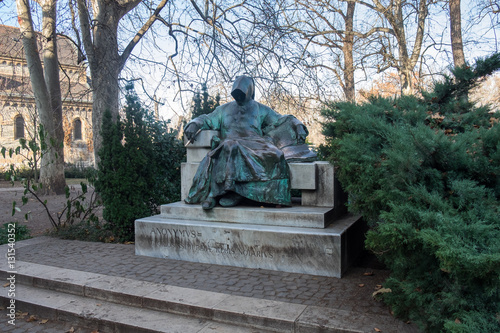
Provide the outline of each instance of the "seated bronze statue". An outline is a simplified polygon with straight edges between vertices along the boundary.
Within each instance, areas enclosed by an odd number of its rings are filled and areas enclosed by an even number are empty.
[[[216,137],[212,139],[212,149],[201,162],[193,180],[186,203],[201,203],[204,210],[212,209],[218,201],[220,205],[226,207],[235,206],[244,198],[263,203],[285,206],[291,205],[289,168],[287,162],[308,162],[316,159],[316,154],[304,143],[309,131],[299,120],[290,115],[282,116],[270,108],[254,101],[255,87],[253,79],[246,76],[238,76],[234,82],[231,94],[235,101],[219,106],[210,114],[201,116],[188,123],[183,132],[189,141],[194,141],[199,130],[220,130],[220,138]]]

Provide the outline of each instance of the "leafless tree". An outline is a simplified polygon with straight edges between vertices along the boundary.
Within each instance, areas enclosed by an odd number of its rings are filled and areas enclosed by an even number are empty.
[[[29,0],[16,0],[20,28],[26,59],[30,74],[31,83],[41,123],[47,135],[46,142],[52,147],[42,156],[40,178],[44,191],[48,193],[63,194],[66,185],[64,174],[64,156],[63,143],[64,137],[62,115],[62,105],[57,52],[56,19],[56,0],[39,0],[38,4],[42,7],[42,21],[43,67],[39,54],[37,43],[37,35],[33,28],[33,23]]]
[[[355,39],[360,37],[360,33],[354,30],[354,17],[356,5],[356,1],[328,1],[318,0],[314,1],[302,0],[295,0],[290,3],[281,1],[281,12],[285,18],[285,23],[281,28],[299,36],[304,45],[299,49],[300,54],[296,56],[299,61],[297,65],[312,69],[316,68],[333,74],[336,82],[341,86],[345,100],[354,101],[355,95],[355,68],[353,51]]]
[[[220,92],[223,100],[231,95],[226,91],[229,82],[233,80],[236,75],[246,73],[256,78],[258,83],[279,82],[286,85],[287,78],[282,74],[287,63],[278,55],[282,36],[271,31],[268,26],[274,24],[276,7],[271,3],[267,4],[261,1],[251,1],[233,2],[226,6],[224,2],[220,4],[213,1],[194,1],[173,3],[160,16],[164,29],[156,28],[155,32],[148,36],[151,45],[156,45],[151,51],[141,47],[141,54],[132,54],[131,60],[140,62],[147,73],[161,74],[157,81],[162,84],[162,89],[176,91],[175,96],[183,105],[183,110],[190,109],[184,105],[190,100],[182,97],[185,92],[192,93],[203,83],[210,83],[208,88],[215,88]],[[152,95],[158,95],[157,87]],[[129,73],[131,77],[138,73]]]
[[[429,7],[432,0],[377,0],[367,1],[357,0],[358,3],[375,12],[383,19],[383,24],[387,23],[386,29],[380,37],[380,46],[379,53],[384,64],[378,69],[381,71],[391,67],[397,69],[401,79],[401,89],[402,94],[413,94],[413,89],[412,80],[415,67],[421,56],[425,33],[425,22],[429,12]],[[410,28],[412,21],[417,24],[411,30]],[[392,40],[396,42],[396,46],[392,47]],[[413,31],[412,36],[408,35]]]
[[[125,48],[120,52],[119,48],[118,31],[121,19],[139,4],[142,0],[126,0],[122,1],[114,0],[109,1],[99,0],[76,0],[78,9],[81,36],[77,33],[78,38],[83,44],[88,62],[91,75],[91,83],[93,94],[93,137],[94,151],[96,155],[96,163],[98,163],[98,153],[102,144],[100,133],[104,111],[109,110],[116,120],[119,109],[119,75],[134,48],[156,20],[160,11],[164,8],[168,0],[161,0],[142,27],[138,30]]]
[[[487,31],[481,31],[478,35],[477,39],[494,47],[494,52],[500,52],[499,48],[498,31],[500,27],[500,1],[496,0],[478,0],[474,2],[475,5],[469,16],[469,26],[468,28],[476,34],[477,34],[476,27],[485,27]],[[494,38],[486,37],[488,35],[493,35]],[[479,40],[475,41],[479,43]]]

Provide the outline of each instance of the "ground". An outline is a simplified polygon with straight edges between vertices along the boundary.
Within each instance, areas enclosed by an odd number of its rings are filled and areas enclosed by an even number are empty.
[[[21,200],[24,190],[21,184],[17,182],[13,185],[9,182],[0,180],[0,225],[11,222],[18,222],[28,227],[33,237],[44,235],[53,228],[46,211],[42,204],[35,199],[30,197],[27,204],[23,206]],[[35,313],[19,312],[16,315],[16,326],[7,325],[8,318],[4,307],[0,307],[0,331],[5,332],[20,332],[25,333],[30,332],[61,333],[91,333],[91,330],[80,327],[73,323],[46,319]],[[52,195],[40,197],[43,201],[47,200],[46,204],[48,209],[56,219],[57,213],[63,211],[66,200],[65,195]],[[71,195],[77,195],[81,188],[78,184],[80,180],[67,180]],[[16,201],[16,206],[21,209],[21,212],[17,211],[12,216],[13,205],[13,201]],[[28,220],[25,219],[25,214],[28,214]]]
[[[46,210],[41,203],[37,201],[34,197],[30,196],[26,205],[22,205],[22,198],[24,189],[20,183],[11,184],[11,182],[0,180],[0,225],[11,222],[18,222],[28,227],[33,237],[42,235],[53,228]],[[67,200],[65,195],[48,195],[46,196],[41,196],[42,201],[46,201],[47,209],[57,222],[57,213],[61,213]],[[71,196],[77,196],[81,191],[81,187],[78,180],[67,180],[70,190]],[[16,206],[21,210],[16,212],[12,216],[13,208],[13,201],[16,201]],[[28,214],[28,220],[24,217]]]
[[[93,243],[85,243],[86,250],[82,252],[80,245],[74,246],[72,251],[62,248],[61,244],[83,244],[77,241],[62,241],[56,243],[45,243],[43,247],[31,247],[34,253],[27,252],[28,247],[19,250],[20,256],[25,249],[24,260],[30,261],[29,256],[39,255],[31,258],[31,262],[41,263],[45,261],[50,266],[59,266],[62,260],[68,269],[80,269],[90,262],[94,265],[100,265],[98,273],[112,274],[137,279],[139,272],[136,268],[142,265],[159,270],[156,276],[151,269],[142,270],[149,276],[163,283],[169,283],[186,288],[207,288],[211,291],[227,293],[250,297],[252,293],[265,292],[267,287],[273,289],[274,297],[286,297],[278,293],[281,288],[290,289],[290,295],[304,286],[312,290],[311,295],[304,304],[315,304],[327,306],[339,306],[339,294],[346,303],[346,308],[369,309],[383,313],[389,311],[384,305],[374,300],[370,294],[382,287],[382,281],[388,276],[388,272],[372,255],[365,253],[357,264],[341,279],[284,273],[298,279],[289,281],[282,277],[283,273],[254,270],[249,275],[249,270],[244,268],[233,268],[229,269],[215,265],[195,264],[172,260],[169,265],[159,265],[156,258],[136,257],[132,245]],[[52,228],[44,207],[32,197],[25,206],[20,205],[23,190],[20,184],[11,185],[10,183],[0,181],[0,224],[16,221],[29,227],[33,237],[42,235]],[[6,308],[0,307],[0,331],[25,333],[38,332],[54,333],[59,332],[90,333],[92,330],[80,328],[74,323],[46,319],[42,313],[19,312],[16,326],[7,325]],[[64,195],[57,196],[44,196],[41,200],[47,200],[47,208],[54,214],[61,211],[64,207],[66,200]],[[82,188],[73,181],[69,181],[72,195],[76,195]],[[86,257],[96,255],[102,259],[103,245],[108,254],[105,261],[101,263],[93,257]],[[16,212],[12,217],[12,203],[15,199],[18,203],[22,212]],[[255,286],[265,286],[260,290],[247,290],[251,279]],[[114,263],[110,263],[113,251],[119,252],[115,259]],[[200,273],[193,273],[196,265],[200,269]],[[30,211],[28,221],[23,216]],[[123,255],[122,250],[126,250],[126,261]],[[238,272],[238,279],[232,276]],[[76,255],[70,258],[71,252]],[[270,282],[273,286],[266,286]]]
[[[47,217],[47,212],[43,205],[35,199],[31,197],[26,205],[22,205],[21,199],[24,190],[19,182],[13,185],[9,182],[0,180],[0,226],[5,223],[14,222],[18,222],[28,227],[32,237],[41,236],[53,229],[50,221]],[[51,195],[41,197],[42,200],[47,200],[46,206],[56,220],[57,213],[63,211],[67,198],[63,195]],[[378,269],[384,269],[385,267],[379,263],[373,254],[366,252],[358,261],[357,266]],[[70,188],[71,196],[76,196],[82,190],[79,184],[81,180],[74,180],[70,179],[66,181]],[[17,201],[17,206],[22,212],[17,211],[12,216],[12,202]],[[28,214],[28,220],[24,219],[26,214]],[[102,212],[96,212],[99,214]]]

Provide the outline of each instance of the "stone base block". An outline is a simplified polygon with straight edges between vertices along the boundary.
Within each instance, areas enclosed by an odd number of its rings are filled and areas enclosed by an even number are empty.
[[[199,164],[200,163],[196,163],[184,162],[182,163],[181,164],[181,200],[185,200],[187,197],[189,193],[190,188],[191,188],[194,176],[198,168]]]
[[[309,163],[289,163],[290,173],[290,184],[292,189],[302,190],[302,205],[308,206],[329,207],[338,207],[343,204],[340,201],[344,199],[341,194],[341,187],[334,175],[334,167],[328,162],[320,161]],[[199,155],[201,151],[210,151],[203,147],[198,149],[188,149],[188,161],[191,153],[194,157],[192,158],[194,162],[185,162],[181,164],[181,199],[183,200],[187,197],[200,161],[204,156]]]
[[[211,141],[213,136],[220,136],[220,132],[219,131],[211,130],[203,130],[196,136],[195,141],[191,142],[188,145],[188,141],[186,137],[184,137],[184,144],[191,148],[201,148],[199,147],[210,148],[211,146]]]
[[[163,217],[159,215],[135,221],[135,250],[137,255],[241,267],[256,268],[333,277],[341,277],[348,267],[357,257],[363,249],[364,231],[364,224],[359,216],[347,215],[337,221],[327,228],[323,229],[284,227],[199,221],[197,220],[181,220]]]
[[[188,149],[186,150],[187,154],[187,160],[191,163],[200,163],[205,156],[211,151],[210,148],[206,148],[203,147],[199,148],[194,148]]]

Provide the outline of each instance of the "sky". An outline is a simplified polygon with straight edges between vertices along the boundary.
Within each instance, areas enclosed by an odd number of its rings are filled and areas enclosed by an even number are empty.
[[[168,63],[168,56],[173,53],[173,40],[169,38],[166,29],[160,25],[157,30],[157,36],[154,40],[164,51],[148,48],[148,44],[142,43],[138,44],[132,56],[127,63],[127,67],[121,75],[125,78],[137,77],[137,73],[141,74],[142,80],[135,83],[136,90],[141,98],[153,109],[153,103],[149,97],[155,96],[159,103],[160,115],[165,118],[169,118],[176,114],[185,114],[189,107],[192,97],[191,93],[179,94],[174,77],[166,74],[159,66],[155,66],[153,62]],[[483,57],[494,51],[498,51],[499,45],[497,37],[499,25],[499,16],[486,16],[480,20],[480,13],[470,8],[476,2],[472,1],[462,1],[463,29],[466,58],[470,61],[478,57]],[[449,40],[449,33],[447,29],[447,12],[435,7],[435,12],[429,17],[433,18],[427,22],[427,30],[442,32],[443,41]],[[426,57],[434,61],[427,70],[434,71],[441,71],[443,67],[452,62],[449,52],[442,52],[437,48],[429,47],[426,51]],[[0,4],[0,24],[18,26],[14,0],[2,0]],[[372,72],[367,80],[359,71],[357,88],[369,88],[372,82],[371,80],[380,77]],[[221,93],[223,99],[228,98],[231,82],[218,82],[217,90]],[[186,74],[186,80],[203,75],[209,77],[208,73],[191,72]],[[37,6],[33,6],[33,14],[36,20],[40,14]],[[124,45],[132,35],[128,35],[123,38]],[[333,93],[339,94],[339,87],[334,87]],[[491,29],[492,23],[496,23],[496,29]],[[153,41],[149,36],[143,42]],[[152,61],[146,61],[140,60],[146,57]],[[190,61],[194,59],[180,59],[175,60]],[[199,86],[193,85],[192,90],[196,90]],[[61,7],[60,10],[67,11],[67,8]],[[124,25],[133,24],[122,21]],[[167,69],[172,70],[170,65]],[[198,82],[204,79],[200,78]],[[185,86],[190,89],[189,85]]]

